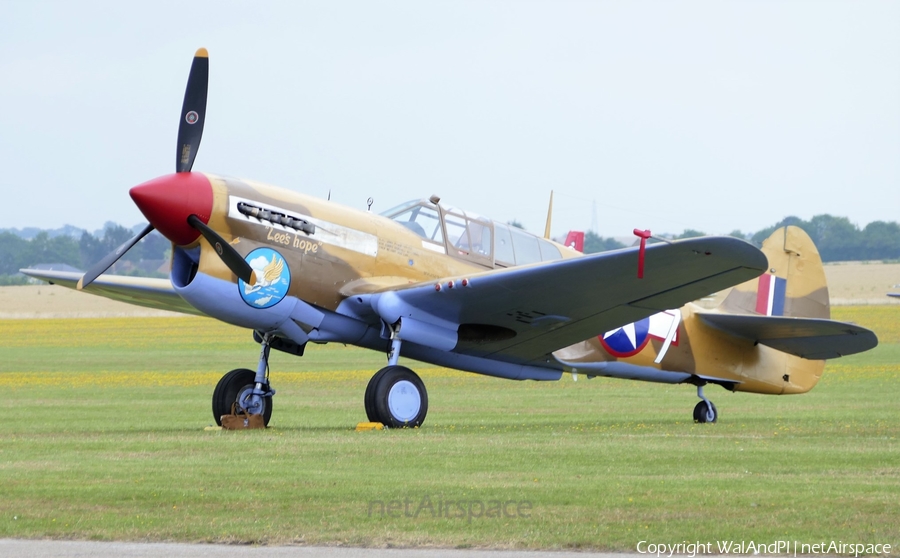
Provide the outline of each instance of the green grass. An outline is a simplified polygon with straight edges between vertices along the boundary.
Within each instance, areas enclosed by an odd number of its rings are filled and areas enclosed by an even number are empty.
[[[830,363],[820,384],[809,394],[781,398],[707,390],[722,414],[718,425],[696,425],[689,420],[696,400],[694,388],[598,379],[550,383],[514,382],[416,365],[429,391],[430,412],[423,429],[354,433],[355,423],[366,420],[361,398],[370,374],[384,363],[384,355],[339,346],[311,347],[303,359],[272,353],[273,385],[278,390],[271,429],[251,432],[204,431],[211,422],[210,395],[219,376],[232,367],[253,367],[259,352],[248,333],[203,319],[73,320],[0,321],[0,417],[0,537],[373,545],[634,550],[637,541],[834,541],[900,544],[900,406],[897,402],[900,383],[900,313],[862,308],[842,311],[841,319],[878,320],[882,344],[877,350]],[[464,502],[475,513],[496,501],[524,504],[524,517],[461,517],[458,505],[436,518],[428,508],[410,518],[428,500],[436,513],[440,502]],[[409,506],[409,513],[380,514],[379,502]]]

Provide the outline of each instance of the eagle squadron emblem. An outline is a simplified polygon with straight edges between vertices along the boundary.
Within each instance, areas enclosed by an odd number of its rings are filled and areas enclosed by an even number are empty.
[[[290,285],[290,271],[282,255],[270,248],[258,248],[246,256],[246,260],[255,273],[257,280],[256,284],[250,285],[239,279],[238,286],[242,299],[250,306],[256,308],[268,308],[280,302],[286,295]]]

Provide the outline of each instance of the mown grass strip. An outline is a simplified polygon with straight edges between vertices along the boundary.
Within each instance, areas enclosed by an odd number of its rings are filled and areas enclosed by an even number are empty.
[[[7,419],[0,434],[0,537],[384,545],[485,546],[507,548],[586,548],[633,551],[638,540],[661,542],[736,540],[833,540],[900,544],[900,468],[898,464],[900,343],[894,342],[900,309],[842,308],[838,317],[874,327],[883,341],[878,350],[829,363],[820,385],[806,396],[768,397],[708,390],[723,416],[717,425],[694,425],[689,418],[695,399],[693,388],[598,379],[550,383],[512,382],[417,365],[429,390],[431,409],[424,428],[415,431],[353,432],[355,423],[365,419],[361,398],[370,374],[384,363],[384,355],[340,346],[311,347],[303,359],[273,353],[273,380],[277,389],[273,427],[264,432],[209,432],[211,390],[221,374],[233,367],[253,367],[258,349],[245,331],[202,319],[0,321],[0,411]],[[493,501],[506,505],[497,516],[486,516]]]

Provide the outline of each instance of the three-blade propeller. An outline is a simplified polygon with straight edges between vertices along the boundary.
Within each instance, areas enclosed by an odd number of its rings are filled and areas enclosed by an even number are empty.
[[[195,53],[186,87],[178,132],[176,162],[176,173],[190,173],[202,138],[206,114],[209,66],[208,53],[205,48],[200,48]],[[187,217],[187,224],[196,230],[206,239],[229,269],[238,277],[248,284],[255,284],[256,278],[253,270],[240,254],[215,231],[194,214]],[[77,287],[80,291],[108,269],[139,241],[155,229],[154,225],[148,224],[144,229],[94,265],[79,281]]]

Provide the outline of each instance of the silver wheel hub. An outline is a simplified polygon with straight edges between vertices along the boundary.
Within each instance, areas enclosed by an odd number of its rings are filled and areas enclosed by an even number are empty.
[[[411,421],[418,415],[421,408],[421,395],[419,391],[413,383],[407,380],[400,380],[391,387],[388,396],[388,407],[392,416],[398,421],[406,423]]]

